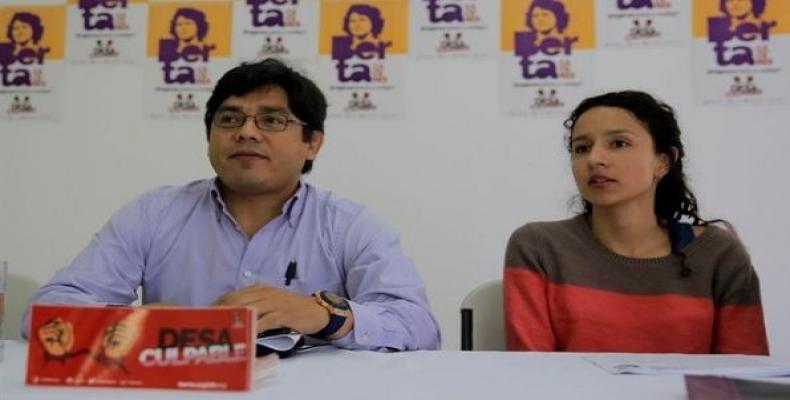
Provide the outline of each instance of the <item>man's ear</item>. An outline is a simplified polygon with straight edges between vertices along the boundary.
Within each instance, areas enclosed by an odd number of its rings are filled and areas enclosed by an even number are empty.
[[[324,133],[322,131],[314,130],[313,129],[311,137],[308,143],[308,153],[307,160],[314,160],[317,156],[323,144],[324,137]]]

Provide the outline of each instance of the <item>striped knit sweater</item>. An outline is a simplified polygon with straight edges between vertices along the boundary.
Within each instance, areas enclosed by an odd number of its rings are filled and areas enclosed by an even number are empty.
[[[758,278],[742,245],[731,231],[711,225],[683,249],[686,264],[692,271],[688,277],[680,277],[681,263],[678,255],[647,259],[626,258],[611,251],[594,237],[582,215],[568,220],[527,224],[514,232],[508,244],[503,284],[507,347],[513,350],[594,352],[719,353],[769,354],[760,299]]]

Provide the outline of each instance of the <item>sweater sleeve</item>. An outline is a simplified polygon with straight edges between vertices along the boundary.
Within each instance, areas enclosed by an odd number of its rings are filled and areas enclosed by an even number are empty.
[[[715,275],[714,284],[715,320],[712,353],[729,354],[748,354],[765,355],[769,353],[760,294],[759,280],[747,253],[740,242],[733,237],[734,242],[725,252],[722,257],[722,262]]]
[[[539,260],[539,253],[534,249],[539,248],[531,237],[528,225],[514,232],[507,245],[503,281],[503,290],[506,342],[508,350],[555,351],[557,346],[551,322],[548,304],[548,283],[545,271]]]

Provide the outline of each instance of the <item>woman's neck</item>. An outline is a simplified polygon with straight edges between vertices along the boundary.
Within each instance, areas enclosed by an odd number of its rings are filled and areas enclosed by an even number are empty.
[[[652,208],[632,206],[616,206],[612,207],[594,207],[587,220],[594,236],[603,244],[612,251],[622,256],[634,258],[654,258],[666,256],[671,253],[671,244],[667,232],[660,226]]]

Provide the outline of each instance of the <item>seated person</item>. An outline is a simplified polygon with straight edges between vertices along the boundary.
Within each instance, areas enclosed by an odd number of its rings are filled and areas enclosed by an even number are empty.
[[[568,144],[573,174],[583,202],[583,214],[564,221],[529,223],[513,232],[507,247],[503,283],[507,347],[514,350],[590,352],[709,353],[768,354],[758,279],[746,251],[729,224],[715,225],[700,218],[695,197],[686,184],[683,168],[684,150],[673,109],[643,92],[628,91],[605,94],[584,100],[564,123],[569,130]]]
[[[307,183],[302,175],[310,171],[323,143],[327,101],[315,83],[278,61],[269,59],[233,68],[220,79],[207,103],[204,120],[208,143],[208,158],[218,177],[176,186],[162,187],[143,194],[116,213],[72,263],[60,271],[32,297],[31,303],[66,304],[129,304],[137,299],[136,290],[142,286],[143,304],[164,303],[188,306],[232,305],[253,307],[257,314],[257,332],[283,327],[331,341],[336,346],[352,349],[391,350],[438,349],[440,342],[438,325],[429,308],[425,288],[413,264],[404,254],[395,235],[365,207]],[[29,308],[23,320],[23,337],[28,335]]]

